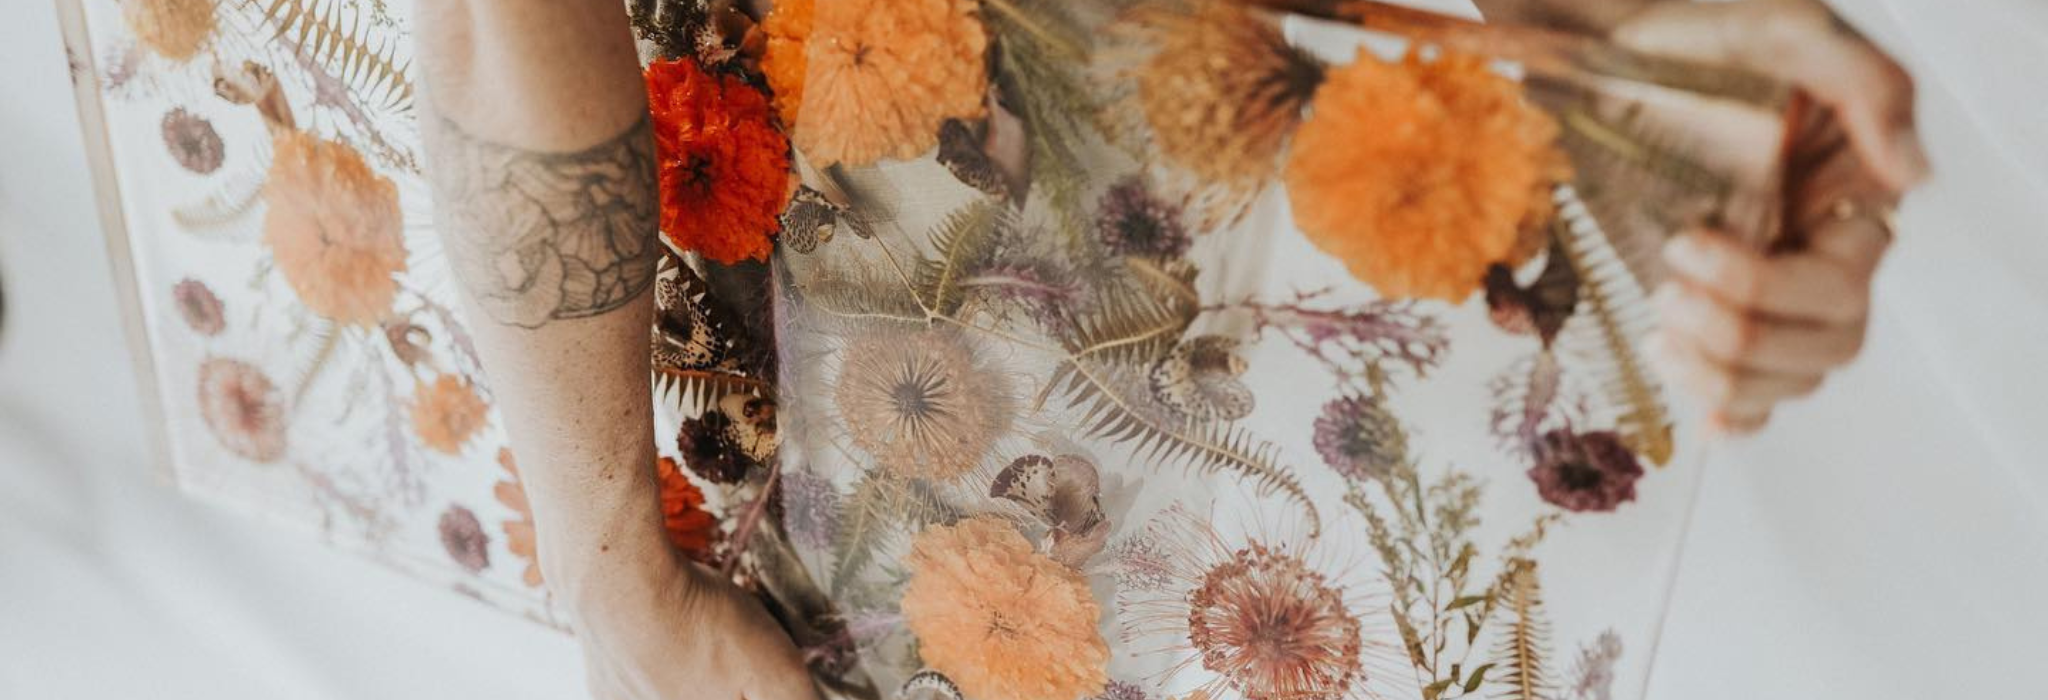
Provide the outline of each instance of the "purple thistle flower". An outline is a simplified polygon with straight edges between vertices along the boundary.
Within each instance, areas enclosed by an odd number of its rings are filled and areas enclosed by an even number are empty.
[[[1614,432],[1574,433],[1568,430],[1556,430],[1545,434],[1536,448],[1537,464],[1527,472],[1545,501],[1573,512],[1612,512],[1622,504],[1635,500],[1635,484],[1644,474],[1644,468]]]
[[[1141,178],[1131,177],[1115,185],[1104,196],[1098,209],[1097,230],[1102,241],[1112,254],[1164,258],[1175,258],[1184,255],[1193,242],[1183,221],[1181,207],[1160,199],[1151,193]]]

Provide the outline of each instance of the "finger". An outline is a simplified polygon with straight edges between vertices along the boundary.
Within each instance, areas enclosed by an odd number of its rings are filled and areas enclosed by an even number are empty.
[[[1869,280],[1890,247],[1894,235],[1882,212],[1856,211],[1846,218],[1832,207],[1860,200],[1836,200],[1811,223],[1806,225],[1804,254],[1829,259],[1853,277],[1867,291]],[[1854,206],[1876,206],[1858,203]]]
[[[1681,336],[1662,334],[1651,348],[1652,356],[1668,380],[1715,411],[1745,414],[1766,413],[1783,401],[1811,396],[1822,384],[1825,376],[1819,373],[1786,373],[1749,370],[1723,363],[1704,353],[1689,340]]]
[[[1863,252],[1853,249],[1866,238],[1852,231],[1831,233],[1842,239],[1827,241],[1828,246],[1843,249],[1827,254],[1803,253],[1766,257],[1739,244],[1725,235],[1703,232],[1687,233],[1671,240],[1663,254],[1673,273],[1691,288],[1700,290],[1733,307],[1780,318],[1838,324],[1859,323],[1867,313],[1869,278],[1833,255],[1861,259]]]
[[[1666,333],[1693,340],[1702,353],[1721,363],[1750,370],[1800,373],[1826,371],[1851,361],[1860,352],[1863,339],[1862,324],[1831,325],[1782,320],[1743,311],[1682,283],[1665,285],[1657,292],[1654,304]]]
[[[1624,23],[1614,34],[1615,42],[1648,53],[1732,66],[1791,82],[1840,115],[1856,149],[1893,191],[1904,191],[1925,178],[1930,168],[1914,124],[1914,86],[1908,73],[1818,2],[1658,3]]]

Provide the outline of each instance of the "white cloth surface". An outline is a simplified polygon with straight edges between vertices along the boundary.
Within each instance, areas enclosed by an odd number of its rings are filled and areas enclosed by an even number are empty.
[[[1907,59],[1922,82],[1922,119],[1940,174],[1905,210],[1901,244],[1880,279],[1879,309],[1866,357],[1812,401],[1786,409],[1766,437],[1720,450],[1709,469],[1652,684],[1653,699],[2025,697],[2048,618],[2048,468],[2048,376],[2035,361],[2048,339],[2048,230],[2048,112],[2034,104],[2048,77],[2048,4],[2035,0],[1868,0],[1844,8]],[[329,549],[301,533],[279,533],[184,500],[148,476],[150,459],[53,16],[49,2],[16,0],[0,39],[0,284],[6,285],[9,318],[0,334],[0,698],[379,698],[581,698],[582,671],[573,640]]]

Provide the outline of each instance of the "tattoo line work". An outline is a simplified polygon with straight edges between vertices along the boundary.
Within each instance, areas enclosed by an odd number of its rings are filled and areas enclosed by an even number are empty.
[[[621,307],[649,289],[655,277],[654,260],[659,256],[657,179],[651,121],[644,116],[623,133],[591,148],[574,152],[537,151],[481,140],[445,118],[435,116],[427,137],[438,156],[430,173],[443,232],[457,278],[489,316],[504,324],[536,329],[553,320],[596,316]]]

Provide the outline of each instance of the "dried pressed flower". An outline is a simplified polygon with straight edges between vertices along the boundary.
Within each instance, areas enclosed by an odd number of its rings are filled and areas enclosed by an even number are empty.
[[[842,352],[843,360],[834,390],[835,402],[852,441],[877,459],[881,468],[901,477],[949,478],[968,472],[976,466],[1011,425],[1013,399],[1000,374],[977,360],[968,342],[956,333],[934,330],[909,334],[874,332],[854,336]]]
[[[1091,700],[1150,700],[1150,697],[1142,687],[1122,681],[1112,680],[1100,694],[1096,696]]]
[[[204,336],[216,336],[224,331],[226,322],[223,303],[207,285],[196,279],[186,278],[173,287],[173,296],[181,317],[192,330]]]
[[[1143,179],[1134,176],[1111,187],[1101,200],[1097,217],[1097,233],[1110,254],[1159,258],[1177,258],[1185,255],[1192,243],[1180,206],[1166,201],[1153,194]]]
[[[1314,114],[1297,133],[1285,175],[1295,221],[1313,243],[1348,266],[1350,273],[1389,298],[1427,298],[1461,302],[1479,288],[1490,264],[1512,260],[1525,225],[1549,216],[1548,187],[1566,174],[1564,159],[1555,146],[1556,123],[1526,101],[1517,83],[1497,74],[1479,57],[1451,53],[1427,62],[1414,54],[1391,64],[1362,49],[1355,63],[1332,70],[1316,96]]]
[[[896,696],[896,700],[967,700],[955,683],[936,671],[925,670],[914,674],[906,680]]]
[[[514,456],[510,449],[501,448],[496,459],[508,478],[494,484],[494,498],[517,515],[517,519],[502,521],[501,527],[506,537],[507,549],[516,556],[526,560],[527,564],[522,576],[523,582],[530,587],[541,587],[544,582],[539,563],[537,536],[531,506],[524,489]]]
[[[1622,504],[1635,500],[1635,484],[1645,473],[1637,458],[1615,433],[1606,431],[1578,434],[1568,430],[1557,430],[1545,434],[1536,448],[1537,464],[1527,472],[1544,501],[1573,512],[1612,512]]]
[[[140,43],[164,58],[181,62],[191,59],[207,44],[217,27],[214,0],[121,0],[124,21]]]
[[[1009,500],[1023,506],[1050,528],[1051,545],[1048,553],[1053,559],[1079,570],[1106,546],[1111,524],[1100,503],[1100,473],[1093,461],[1078,455],[1043,456],[1028,455],[1015,460],[998,474],[988,491],[991,497]]]
[[[1157,539],[1159,577],[1166,583],[1156,588],[1121,591],[1123,625],[1127,642],[1165,645],[1164,650],[1182,655],[1178,669],[1200,668],[1207,672],[1198,693],[1222,698],[1227,691],[1247,700],[1290,699],[1332,700],[1361,697],[1365,694],[1367,637],[1359,612],[1370,608],[1343,579],[1349,575],[1348,569],[1319,570],[1307,550],[1282,542],[1223,535],[1210,520],[1176,505],[1148,525],[1148,535]]]
[[[1349,613],[1341,592],[1328,585],[1323,574],[1311,570],[1299,557],[1256,543],[1236,551],[1230,559],[1208,570],[1201,585],[1190,594],[1189,639],[1205,668],[1218,674],[1246,698],[1339,698],[1364,681],[1365,674],[1360,656],[1363,647],[1360,622]]]
[[[705,508],[705,495],[682,471],[674,458],[660,457],[656,469],[664,527],[670,542],[675,548],[696,562],[711,563],[716,555],[715,548],[721,535],[718,519]]]
[[[918,639],[920,652],[928,666],[950,678],[966,696],[981,700],[1029,700],[1084,697],[1102,691],[1107,682],[1108,647],[1095,627],[1100,610],[1081,574],[1034,551],[1033,546],[1008,523],[994,518],[971,518],[952,526],[934,526],[917,535],[906,561],[912,573],[901,603],[906,623]]]
[[[301,131],[281,131],[273,138],[274,158],[263,194],[269,206],[264,219],[264,242],[271,248],[276,266],[299,299],[315,313],[339,323],[367,326],[377,323],[389,312],[399,287],[395,275],[408,269],[396,184],[372,171],[359,152],[345,143],[323,140]]]
[[[1407,466],[1407,435],[1397,418],[1378,397],[1355,395],[1338,398],[1326,404],[1320,417],[1315,421],[1313,443],[1317,451],[1331,468],[1353,482],[1365,482],[1387,478]]]
[[[765,94],[734,75],[706,73],[693,58],[654,62],[647,67],[645,77],[657,144],[663,231],[679,249],[697,252],[709,260],[729,264],[744,260],[765,261],[772,250],[774,234],[780,229],[779,216],[790,198],[791,180],[788,139],[775,124]]]
[[[798,123],[808,69],[807,48],[814,20],[814,0],[778,0],[758,27],[765,38],[761,61],[762,71],[773,94],[773,101],[783,126],[792,127]]]
[[[430,383],[416,383],[412,413],[414,430],[424,446],[447,455],[459,455],[464,445],[484,427],[489,417],[489,408],[468,379],[453,375],[441,375]]]
[[[239,360],[212,358],[202,363],[197,371],[199,412],[206,425],[223,447],[244,458],[261,463],[273,462],[283,457],[286,450],[287,417],[281,391],[258,367]]]
[[[1323,78],[1323,66],[1311,56],[1289,44],[1279,28],[1235,3],[1218,0],[1197,0],[1187,5],[1161,3],[1136,9],[1129,20],[1142,38],[1157,48],[1148,61],[1131,71],[1136,84],[1136,97],[1159,153],[1173,165],[1220,192],[1229,206],[1241,209],[1276,174],[1279,155],[1301,120],[1303,108]]]
[[[184,168],[197,174],[208,174],[217,170],[224,162],[225,150],[223,139],[210,121],[180,107],[168,111],[164,116],[160,127],[166,148],[175,160]]]
[[[488,544],[489,540],[475,514],[463,506],[453,504],[439,517],[438,526],[441,543],[451,558],[468,571],[474,573],[489,567]]]
[[[799,150],[819,166],[871,164],[884,158],[912,159],[934,148],[945,119],[983,117],[988,86],[985,57],[989,41],[975,0],[834,0],[817,6],[806,46],[801,108],[791,133]]]
[[[801,546],[816,549],[828,547],[837,533],[842,496],[830,480],[803,471],[785,470],[780,477],[781,501],[783,505],[783,525],[791,540]]]

